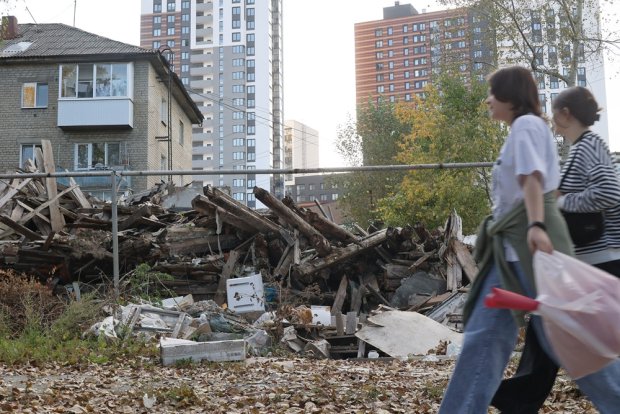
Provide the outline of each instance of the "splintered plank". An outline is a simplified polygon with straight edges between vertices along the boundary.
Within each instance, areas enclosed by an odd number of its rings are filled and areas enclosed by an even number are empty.
[[[92,206],[80,188],[76,183],[73,177],[69,177],[69,184],[72,189],[71,194],[72,198],[78,203],[81,208],[91,208]]]
[[[50,215],[52,230],[57,232],[62,230],[65,224],[64,218],[59,209],[59,203],[56,197],[58,192],[57,189],[57,182],[55,177],[46,178],[46,186],[48,198],[52,201],[49,206]],[[42,140],[43,158],[43,163],[46,173],[55,173],[55,168],[52,146],[50,140]]]

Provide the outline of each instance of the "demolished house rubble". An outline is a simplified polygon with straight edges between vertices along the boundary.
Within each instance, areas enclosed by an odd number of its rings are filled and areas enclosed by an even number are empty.
[[[208,185],[192,201],[192,210],[163,209],[162,202],[176,191],[173,186],[162,183],[148,192],[119,199],[118,214],[119,261],[123,275],[144,263],[173,278],[157,281],[183,303],[168,298],[160,305],[133,304],[94,327],[92,331],[113,338],[120,327],[136,334],[156,334],[160,339],[164,364],[180,359],[237,360],[249,350],[259,353],[273,345],[268,339],[273,338],[295,352],[305,352],[320,358],[365,357],[369,351],[378,351],[382,356],[399,358],[413,354],[423,354],[448,342],[459,344],[462,326],[461,311],[468,289],[461,287],[474,279],[477,270],[468,245],[463,243],[460,217],[454,212],[446,221],[445,229],[428,229],[422,224],[397,228],[340,227],[316,211],[298,207],[289,196],[279,201],[265,189],[254,187],[254,195],[267,209],[253,210],[231,198],[224,190]],[[0,180],[0,268],[11,268],[33,275],[52,287],[73,287],[112,280],[112,221],[111,205],[82,192],[71,178],[64,184],[54,178],[19,178],[21,173],[54,172],[50,145],[37,150],[34,162],[28,161],[12,180]],[[243,278],[254,278],[243,287]]]

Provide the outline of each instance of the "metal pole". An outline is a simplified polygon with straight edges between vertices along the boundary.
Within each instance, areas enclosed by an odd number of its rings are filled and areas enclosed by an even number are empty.
[[[172,124],[171,126],[172,118],[172,94],[171,90],[172,86],[172,68],[174,64],[174,55],[171,49],[168,55],[170,58],[168,70],[168,135],[167,141],[168,147],[168,170],[173,171],[172,154]],[[172,184],[172,175],[168,175],[168,182]]]
[[[119,257],[118,234],[118,218],[117,203],[116,180],[116,171],[111,171],[111,186],[112,190],[111,195],[112,224],[112,236],[113,258],[113,274],[114,292],[115,300],[118,300],[119,296]]]

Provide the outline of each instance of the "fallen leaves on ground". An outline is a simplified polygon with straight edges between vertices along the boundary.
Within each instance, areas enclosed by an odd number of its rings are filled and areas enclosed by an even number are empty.
[[[339,360],[315,360],[303,359],[259,358],[237,363],[208,363],[180,368],[153,365],[121,364],[93,365],[79,368],[50,365],[45,367],[0,367],[0,412],[43,413],[250,413],[436,413],[453,367],[453,361]],[[542,412],[549,413],[597,413],[589,402],[579,394],[575,384],[565,377],[560,377]]]

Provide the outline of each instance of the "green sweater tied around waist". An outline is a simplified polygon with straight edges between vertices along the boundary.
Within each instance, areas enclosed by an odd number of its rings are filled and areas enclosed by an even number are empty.
[[[525,294],[516,276],[506,261],[503,241],[507,240],[516,252],[521,266],[531,285],[536,287],[533,268],[533,256],[527,245],[527,232],[528,220],[524,202],[522,201],[498,221],[493,221],[492,216],[488,216],[480,225],[474,250],[474,258],[478,265],[479,271],[470,289],[463,313],[464,322],[467,323],[482,287],[485,278],[493,263],[498,268],[502,288],[520,294]],[[554,192],[549,192],[544,195],[544,221],[549,236],[554,249],[566,254],[573,256],[574,252],[567,226],[557,206]],[[519,326],[524,326],[524,311],[512,311]]]

